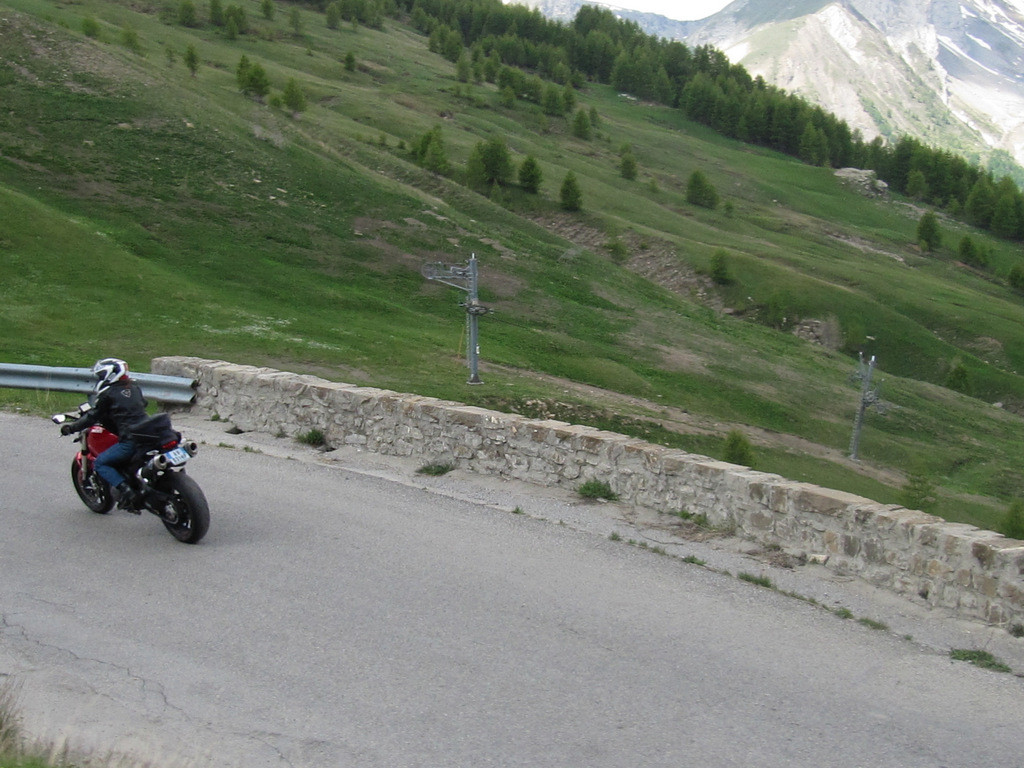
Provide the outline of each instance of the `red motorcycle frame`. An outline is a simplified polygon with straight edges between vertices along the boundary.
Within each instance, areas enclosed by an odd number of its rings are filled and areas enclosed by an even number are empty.
[[[185,463],[198,452],[195,442],[183,442],[177,432],[177,437],[159,445],[144,445],[122,469],[135,493],[135,500],[127,510],[137,513],[147,510],[159,517],[168,531],[180,542],[195,544],[205,536],[209,527],[209,508],[204,494],[196,482],[185,473]],[[71,471],[74,488],[85,505],[95,513],[106,514],[114,507],[114,497],[110,486],[95,470],[95,460],[104,451],[118,442],[119,437],[98,424],[85,429],[74,438],[81,445],[72,462]],[[70,418],[76,418],[89,410],[89,404],[81,406],[77,415],[60,414],[52,417],[53,423],[62,424]]]

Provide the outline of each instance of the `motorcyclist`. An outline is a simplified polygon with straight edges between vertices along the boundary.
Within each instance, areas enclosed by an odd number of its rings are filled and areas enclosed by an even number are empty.
[[[99,423],[109,431],[118,436],[119,442],[102,452],[95,460],[95,470],[113,489],[120,508],[131,508],[134,492],[119,468],[130,460],[137,448],[131,437],[131,426],[147,418],[146,408],[148,403],[141,390],[130,378],[127,362],[116,358],[104,358],[96,362],[92,371],[97,380],[95,387],[96,397],[94,407],[79,419],[61,427],[61,433],[65,435],[85,429]]]

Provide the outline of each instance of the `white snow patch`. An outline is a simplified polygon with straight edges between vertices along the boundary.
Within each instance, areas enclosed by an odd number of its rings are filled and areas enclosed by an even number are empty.
[[[952,39],[944,36],[939,36],[939,40],[945,47],[964,59],[972,63],[992,75],[1001,79],[1002,77],[1001,73],[986,66],[974,59],[961,49],[957,45]]]
[[[973,41],[984,48],[988,50],[992,50],[992,47],[985,41],[975,36],[968,34],[967,36]]]

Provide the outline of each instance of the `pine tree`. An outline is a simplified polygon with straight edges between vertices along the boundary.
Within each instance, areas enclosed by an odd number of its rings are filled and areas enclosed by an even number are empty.
[[[442,175],[446,174],[450,169],[440,125],[433,128],[421,137],[416,148],[416,157],[418,162],[429,171]]]
[[[573,122],[572,129],[573,135],[580,139],[587,140],[591,139],[591,126],[589,116],[586,110],[580,108],[576,113]]]
[[[489,188],[496,184],[501,185],[508,183],[511,179],[513,167],[510,155],[504,139],[496,136],[484,142],[479,142],[474,148],[467,164],[467,176],[470,186],[477,188]]]
[[[192,0],[182,0],[178,8],[178,21],[182,26],[189,27],[194,27],[198,26],[198,19],[196,7]]]
[[[714,187],[701,171],[695,170],[690,177],[687,186],[686,199],[690,204],[712,209],[716,208],[720,201],[719,196]]]
[[[579,211],[582,206],[582,193],[577,180],[573,172],[569,170],[564,179],[560,191],[560,198],[561,206],[564,210],[572,212]]]
[[[184,62],[190,73],[194,77],[196,76],[199,66],[199,57],[194,45],[190,44],[185,51]]]
[[[1009,192],[1002,195],[995,204],[990,224],[992,232],[1000,238],[1011,239],[1017,236],[1021,223],[1018,217],[1018,208],[1016,203],[1015,194]]]
[[[532,155],[526,157],[520,166],[518,173],[518,180],[521,187],[528,193],[535,194],[539,192],[542,179],[542,173],[539,165],[536,159]]]
[[[931,252],[936,250],[941,247],[942,237],[937,218],[933,212],[928,211],[921,218],[917,230],[917,239],[922,249],[927,252]]]
[[[341,20],[341,5],[337,2],[332,2],[327,6],[325,14],[325,22],[328,29],[335,30],[339,28]]]
[[[295,78],[290,78],[287,82],[282,95],[282,100],[285,107],[294,115],[305,110],[307,106],[306,97]]]
[[[635,180],[638,172],[638,166],[635,158],[631,151],[627,151],[621,156],[619,167],[620,174],[624,179],[631,180]]]

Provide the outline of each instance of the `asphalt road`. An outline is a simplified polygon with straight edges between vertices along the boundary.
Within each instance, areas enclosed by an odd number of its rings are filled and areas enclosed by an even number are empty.
[[[207,444],[189,467],[212,503],[211,533],[198,547],[176,543],[153,516],[94,515],[77,500],[68,477],[73,445],[44,420],[0,412],[0,675],[16,686],[26,731],[97,754],[109,751],[145,756],[154,766],[479,767],[775,766],[988,767],[1024,766],[1024,680],[957,662],[893,632],[876,631],[772,590],[549,519],[509,511],[336,466]]]

